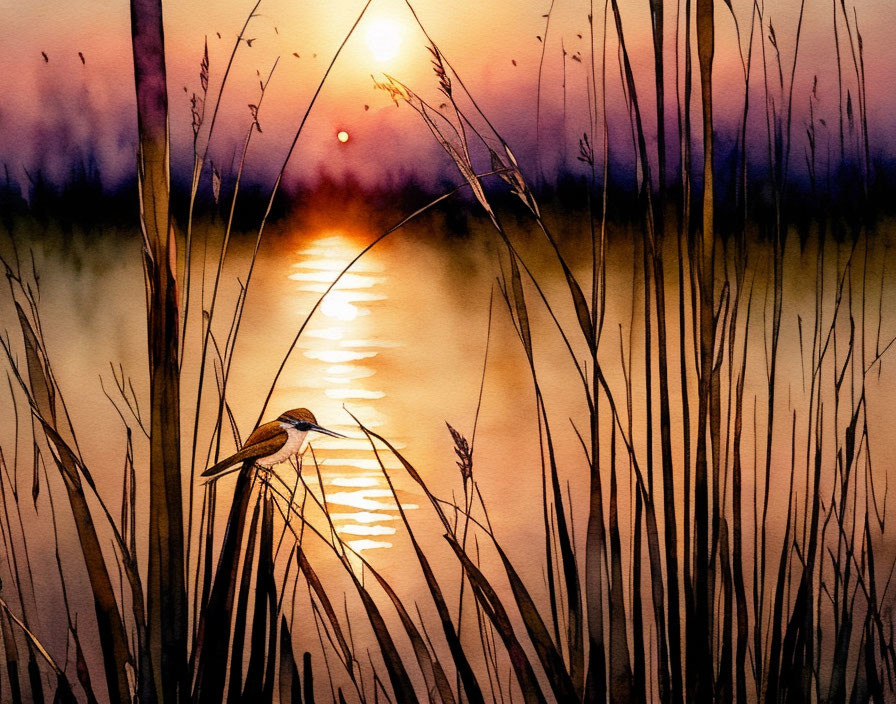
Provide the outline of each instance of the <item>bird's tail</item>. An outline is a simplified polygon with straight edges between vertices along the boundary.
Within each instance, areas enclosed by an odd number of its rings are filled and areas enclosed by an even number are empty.
[[[220,473],[238,463],[240,459],[235,456],[231,456],[204,471],[201,475],[203,477],[209,477]]]

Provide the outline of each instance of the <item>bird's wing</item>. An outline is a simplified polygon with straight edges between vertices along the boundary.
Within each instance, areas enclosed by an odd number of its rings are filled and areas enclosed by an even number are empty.
[[[247,439],[242,448],[236,453],[216,464],[202,473],[204,477],[215,475],[234,465],[244,461],[255,460],[272,454],[281,448],[287,439],[287,433],[278,422],[262,424]]]

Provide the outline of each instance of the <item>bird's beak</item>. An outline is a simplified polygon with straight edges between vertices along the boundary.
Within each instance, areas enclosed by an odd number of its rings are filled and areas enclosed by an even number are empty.
[[[309,431],[314,431],[326,435],[339,438],[346,438],[347,436],[328,429],[322,427],[315,424],[310,424]]]

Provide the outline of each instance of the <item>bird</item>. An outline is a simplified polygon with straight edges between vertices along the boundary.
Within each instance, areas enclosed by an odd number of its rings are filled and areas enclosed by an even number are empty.
[[[45,51],[41,51],[41,54],[46,64],[47,62],[48,64],[49,60],[47,53]]]
[[[79,50],[78,55],[81,61],[82,65],[85,65],[86,63],[85,57],[81,51],[80,52]]]
[[[329,436],[342,438],[346,436],[319,426],[312,412],[304,407],[283,412],[276,420],[259,425],[251,434],[238,452],[219,462],[202,473],[203,478],[215,476],[240,463],[255,464],[267,469],[287,460],[300,452],[308,433],[313,431]]]

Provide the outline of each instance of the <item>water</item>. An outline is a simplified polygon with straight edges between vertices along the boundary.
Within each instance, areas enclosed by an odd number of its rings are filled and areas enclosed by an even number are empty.
[[[446,421],[475,445],[473,475],[487,504],[492,528],[541,608],[545,603],[541,457],[533,384],[523,350],[496,282],[501,270],[494,236],[484,227],[462,242],[431,231],[429,222],[397,232],[367,253],[323,300],[288,359],[261,420],[268,422],[289,408],[309,407],[322,425],[348,437],[312,436],[301,473],[313,495],[325,501],[338,538],[377,568],[430,626],[437,621],[397,508],[399,501],[453,608],[457,605],[461,571],[425,496],[389,451],[375,452],[351,415],[387,439],[413,463],[435,495],[460,502],[465,498]],[[884,236],[871,244],[866,281],[858,274],[864,253],[853,254],[854,275],[843,277],[850,248],[828,245],[819,281],[813,242],[803,252],[791,244],[785,262],[784,306],[779,346],[767,529],[770,561],[782,543],[791,490],[796,508],[791,529],[801,540],[807,526],[806,499],[818,492],[829,505],[854,401],[847,386],[866,369],[863,408],[867,410],[868,439],[861,442],[855,490],[860,509],[874,484],[881,497],[896,465],[896,444],[888,427],[896,370],[886,350],[896,331],[893,315],[893,253]],[[82,454],[114,515],[121,492],[124,433],[118,413],[104,394],[98,378],[121,409],[108,365],[121,363],[142,408],[146,408],[144,293],[138,240],[35,240],[36,268],[41,277],[41,312],[47,345],[79,437]],[[262,243],[228,377],[227,400],[242,439],[251,432],[280,361],[317,300],[347,263],[380,233],[367,221],[336,223],[319,221],[278,223]],[[753,294],[745,348],[746,297],[741,300],[733,370],[723,358],[720,455],[725,512],[731,512],[732,425],[728,410],[742,354],[747,354],[742,452],[747,590],[752,589],[754,491],[762,511],[771,293],[769,248],[751,243],[745,288]],[[607,315],[600,348],[600,361],[643,471],[650,446],[654,453],[654,480],[661,495],[659,441],[645,439],[646,397],[641,259],[635,230],[614,232],[607,275]],[[572,426],[587,435],[587,410],[577,373],[564,344],[534,291],[526,287],[539,379],[551,423],[562,490],[579,557],[584,554],[589,494],[588,464]],[[672,438],[679,542],[691,528],[683,519],[681,384],[678,377],[677,268],[669,252],[666,274]],[[185,429],[190,426],[196,393],[200,308],[208,308],[217,255],[214,237],[194,251],[194,289],[182,385]],[[326,521],[308,498],[306,514],[324,538],[305,536],[304,550],[335,601],[347,593],[351,621],[364,648],[373,642],[342,564],[333,556]],[[578,362],[586,359],[562,274],[542,239],[511,231],[567,331]],[[228,253],[213,327],[215,348],[223,350],[230,335],[230,319],[254,243],[250,237],[237,237]],[[818,488],[809,485],[815,424],[812,375],[820,344],[813,343],[815,311],[821,313],[822,340],[838,315],[817,383],[823,408],[822,472]],[[624,580],[630,581],[634,483],[624,447],[617,441],[618,499]],[[206,458],[215,403],[215,361],[208,366],[195,464],[197,474],[214,461]],[[477,529],[468,543],[503,598],[510,598],[487,535]],[[582,224],[571,222],[564,244],[580,282],[589,281],[587,244],[576,239]],[[300,620],[312,612],[304,582],[293,573],[282,597]],[[137,432],[134,447],[138,479],[138,525],[145,525],[146,442]],[[609,475],[611,416],[603,399],[601,473]],[[879,563],[889,565],[896,547],[889,534],[877,533]],[[686,346],[686,385],[697,415],[693,349]],[[223,528],[233,477],[221,479],[217,522]],[[42,624],[54,649],[64,651],[65,624]],[[31,559],[52,559],[50,535],[35,536]],[[54,581],[38,584],[38,602],[60,597]],[[478,639],[475,610],[466,608],[462,630]],[[834,373],[849,370],[840,400],[833,398]],[[63,554],[79,554],[75,535],[62,531]],[[642,544],[642,597],[647,604],[650,574]],[[92,607],[85,590],[75,591],[76,608],[87,614]],[[654,430],[658,435],[659,402],[654,349]],[[284,465],[276,470],[290,488],[296,483],[295,471]],[[10,458],[12,423],[2,424],[4,450]],[[19,483],[30,483],[30,462],[20,460]],[[15,331],[15,311],[2,308],[4,325]],[[225,431],[220,453],[231,453],[236,442]],[[198,519],[203,491],[197,481],[194,514]],[[397,488],[397,503],[384,477],[380,461]],[[283,575],[287,552],[281,552],[277,579]],[[10,419],[8,400],[2,400],[0,414]],[[850,315],[857,328],[850,352]],[[38,504],[46,509],[45,487]]]
[[[323,480],[327,506],[339,537],[355,552],[393,547],[388,538],[396,533],[397,507],[381,471],[381,461],[387,469],[397,469],[401,466],[389,453],[377,457],[366,437],[341,409],[347,403],[369,429],[380,429],[389,425],[390,417],[371,404],[385,398],[387,393],[377,374],[378,357],[403,344],[376,336],[370,310],[388,300],[388,278],[374,256],[358,263],[343,276],[322,302],[319,313],[300,344],[304,358],[311,362],[304,365],[306,378],[320,382],[298,386],[302,397],[314,398],[316,412],[323,418],[346,418],[329,424],[332,429],[349,436],[345,439],[323,437],[312,439]],[[296,300],[300,308],[307,311],[354,257],[356,252],[350,239],[338,232],[324,232],[295,253],[297,259],[288,278],[298,283]],[[404,509],[417,509],[417,504],[405,503]],[[396,450],[406,446],[396,440]]]

